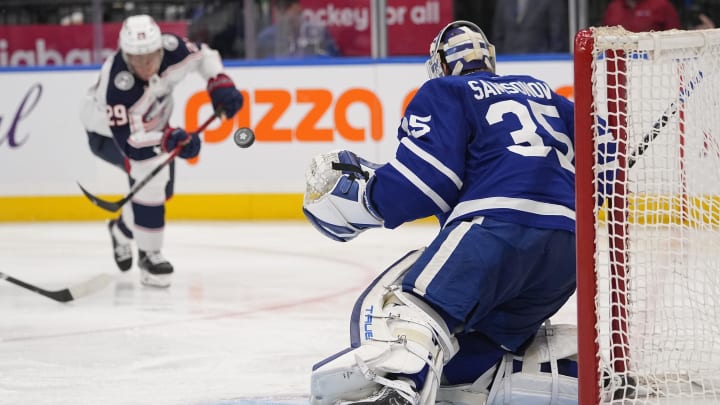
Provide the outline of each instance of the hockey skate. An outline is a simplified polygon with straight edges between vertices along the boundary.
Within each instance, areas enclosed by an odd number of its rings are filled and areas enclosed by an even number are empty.
[[[388,386],[383,386],[381,389],[375,392],[370,396],[364,399],[353,401],[339,401],[336,405],[370,405],[374,404],[381,405],[416,405],[406,398],[406,394],[402,394],[397,390]]]
[[[162,255],[159,251],[150,251],[148,252],[139,250],[139,254],[138,265],[141,270],[141,283],[147,286],[164,288],[169,287],[171,280],[171,276],[173,272],[173,267]]]
[[[117,220],[112,220],[108,223],[108,227],[111,238],[113,249],[114,259],[119,269],[124,272],[131,269],[133,257],[131,243],[131,239],[124,235],[117,226]]]

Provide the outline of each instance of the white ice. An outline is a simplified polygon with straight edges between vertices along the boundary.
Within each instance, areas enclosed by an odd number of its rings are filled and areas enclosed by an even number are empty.
[[[395,230],[370,230],[349,243],[336,243],[322,236],[305,222],[169,222],[166,229],[164,255],[176,266],[172,286],[166,290],[141,287],[137,267],[121,275],[112,260],[109,237],[104,222],[0,224],[0,272],[47,289],[61,289],[105,272],[114,278],[110,285],[97,293],[64,305],[9,283],[0,280],[0,405],[56,405],[69,404],[136,405],[219,405],[262,403],[304,403],[308,395],[311,365],[349,346],[349,315],[356,298],[373,278],[405,253],[428,243],[438,229],[433,224],[410,224]],[[574,309],[570,304],[558,314],[561,321],[574,323]]]

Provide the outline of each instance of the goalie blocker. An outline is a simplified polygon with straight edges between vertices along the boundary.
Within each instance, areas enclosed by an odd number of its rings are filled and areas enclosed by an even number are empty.
[[[352,312],[350,334],[350,347],[314,365],[311,377],[311,404],[318,405],[382,402],[382,395],[387,386],[392,388],[402,396],[406,403],[428,405],[438,402],[474,405],[498,405],[508,403],[523,405],[550,403],[564,405],[577,405],[576,327],[568,325],[544,325],[522,356],[508,352],[499,363],[489,369],[472,384],[454,385],[443,385],[442,373],[444,365],[458,352],[457,340],[447,328],[441,317],[431,308],[410,294],[401,291],[400,284],[402,277],[421,254],[422,249],[409,253],[382,273],[363,293],[356,302]],[[397,376],[419,374],[424,376],[423,380],[401,378]]]

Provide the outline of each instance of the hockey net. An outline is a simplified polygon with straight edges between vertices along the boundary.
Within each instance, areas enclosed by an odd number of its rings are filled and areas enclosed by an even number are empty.
[[[663,404],[720,403],[720,30],[631,33],[617,27],[600,27],[579,32],[575,42],[576,163],[578,263],[579,394],[580,404]]]

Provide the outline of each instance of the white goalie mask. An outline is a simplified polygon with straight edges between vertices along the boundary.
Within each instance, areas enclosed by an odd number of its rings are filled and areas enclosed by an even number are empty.
[[[430,48],[430,57],[426,64],[427,71],[430,79],[445,76],[443,65],[447,66],[450,71],[450,75],[459,75],[470,70],[480,69],[495,72],[495,53],[494,46],[490,43],[482,30],[475,24],[469,21],[459,20],[451,23],[444,27],[431,43]]]

